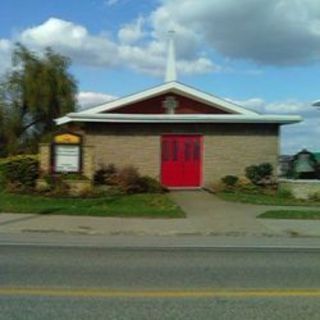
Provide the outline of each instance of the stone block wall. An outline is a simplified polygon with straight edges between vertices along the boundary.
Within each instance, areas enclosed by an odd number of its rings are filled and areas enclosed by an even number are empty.
[[[306,200],[312,198],[312,197],[316,197],[320,198],[320,180],[297,180],[283,179],[279,179],[279,189],[282,190],[291,192],[294,197],[298,199],[302,199]]]
[[[50,172],[51,152],[50,144],[46,143],[42,143],[40,144],[39,145],[39,159],[40,171],[45,174]]]

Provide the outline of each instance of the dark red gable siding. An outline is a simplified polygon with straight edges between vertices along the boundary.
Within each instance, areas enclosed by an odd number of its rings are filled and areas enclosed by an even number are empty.
[[[152,98],[147,100],[132,104],[109,111],[108,113],[134,114],[164,114],[165,110],[163,107],[163,102],[167,96],[174,96],[178,102],[178,107],[176,110],[176,114],[228,114],[229,112],[213,107],[207,105],[185,97],[169,93]]]

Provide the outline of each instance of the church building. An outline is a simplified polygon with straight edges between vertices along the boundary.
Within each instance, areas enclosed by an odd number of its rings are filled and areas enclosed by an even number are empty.
[[[281,126],[302,121],[301,116],[261,114],[210,94],[178,82],[176,75],[174,40],[171,36],[169,43],[168,58],[165,82],[157,86],[86,110],[68,114],[56,120],[56,124],[72,132],[73,128],[81,127],[84,159],[92,158],[90,168],[86,168],[84,173],[92,178],[94,172],[104,165],[113,164],[120,168],[128,165],[136,167],[142,175],[146,175],[156,178],[165,186],[171,188],[200,188],[227,175],[243,175],[247,166],[268,162],[277,167],[279,151],[279,135]]]

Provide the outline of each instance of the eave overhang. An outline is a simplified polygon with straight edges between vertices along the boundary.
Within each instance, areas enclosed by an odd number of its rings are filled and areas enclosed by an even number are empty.
[[[71,113],[66,116],[56,120],[57,125],[63,125],[71,122],[114,123],[240,123],[238,124],[244,123],[251,124],[249,123],[282,124],[291,124],[301,122],[303,118],[297,115],[221,115],[191,114],[176,114],[172,115],[166,114],[157,115],[137,114],[101,114]]]

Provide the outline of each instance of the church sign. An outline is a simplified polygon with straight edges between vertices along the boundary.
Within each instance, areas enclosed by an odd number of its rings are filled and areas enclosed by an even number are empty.
[[[73,133],[64,133],[58,134],[53,139],[51,156],[52,162],[52,171],[55,173],[80,173],[82,169],[82,140],[81,136]]]

